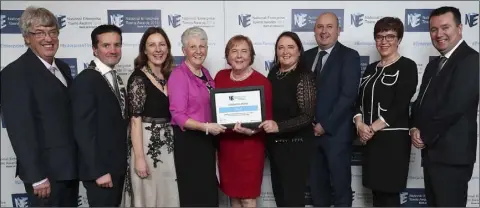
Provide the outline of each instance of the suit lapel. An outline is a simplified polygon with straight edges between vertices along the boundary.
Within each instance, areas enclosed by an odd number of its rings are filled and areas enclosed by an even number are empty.
[[[456,49],[447,60],[442,68],[442,69],[439,73],[439,75],[443,73],[445,72],[443,71],[447,71],[454,67],[455,67],[455,63],[458,63],[457,59],[461,57],[463,55],[461,55],[465,48],[465,46],[467,46],[465,42],[463,41]],[[438,61],[437,62],[438,64]]]
[[[61,64],[57,64],[59,63],[57,61],[56,63],[58,67],[60,72],[61,72],[67,83],[67,86],[70,86],[71,83],[73,78],[72,77],[71,73],[70,68],[69,66],[65,67],[62,67],[65,65]]]
[[[54,81],[52,82],[55,82],[62,87],[62,89],[66,90],[68,88],[53,74],[52,74],[50,70],[45,67],[45,66],[36,54],[30,49],[27,50],[27,55],[28,59],[30,59],[32,64],[31,65],[34,70],[39,71],[40,74],[44,74],[48,79],[53,79]],[[66,76],[64,74],[65,79],[67,80]],[[62,69],[58,69],[61,71],[62,71]]]
[[[320,73],[320,78],[323,74],[328,73],[325,71],[329,71],[331,68],[331,66],[334,61],[337,57],[339,48],[341,43],[337,42],[329,55],[325,63],[322,68],[323,68]]]

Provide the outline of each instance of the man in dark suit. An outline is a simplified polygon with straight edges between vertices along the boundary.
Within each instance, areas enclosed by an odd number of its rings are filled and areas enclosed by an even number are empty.
[[[462,26],[460,12],[456,7],[442,7],[432,11],[429,21],[430,25],[430,35],[433,46],[440,52],[441,56],[429,62],[425,70],[418,96],[412,107],[412,113],[413,127],[410,132],[414,146],[422,149],[422,159],[424,174],[425,191],[428,206],[466,207],[468,183],[472,175],[474,164],[476,160],[477,134],[477,113],[479,97],[479,53],[467,45],[462,38]]]
[[[79,148],[79,176],[86,188],[89,205],[95,207],[100,206],[113,207],[120,206],[127,165],[127,120],[125,116],[125,89],[121,78],[116,74],[115,65],[119,63],[122,55],[122,32],[116,25],[100,25],[91,32],[92,47],[95,58],[90,64],[88,68],[83,70],[73,81],[70,92],[73,106],[73,118],[75,139]]]
[[[354,138],[354,128],[352,120],[354,113],[354,103],[356,99],[361,72],[360,65],[360,57],[358,52],[341,44],[338,40],[340,29],[336,15],[332,13],[323,13],[316,20],[314,32],[318,46],[305,52],[304,61],[307,67],[310,67],[316,76],[317,100],[314,129],[316,137],[316,149],[311,170],[309,185],[314,206],[327,207],[331,205],[346,207],[352,206],[351,173],[351,166],[352,142]]]
[[[17,158],[16,174],[24,183],[25,189],[28,195],[29,205],[34,207],[43,206],[77,206],[78,192],[76,149],[73,137],[71,118],[70,101],[68,94],[68,87],[72,80],[70,69],[68,65],[55,57],[59,45],[57,19],[49,10],[42,8],[28,7],[21,16],[19,24],[26,44],[28,48],[24,54],[3,69],[1,79],[1,104],[6,127],[12,146]]]

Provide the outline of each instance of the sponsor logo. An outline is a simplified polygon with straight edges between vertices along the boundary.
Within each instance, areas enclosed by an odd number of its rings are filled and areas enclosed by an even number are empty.
[[[178,66],[179,65],[184,61],[185,57],[183,56],[173,56],[174,60],[174,66]]]
[[[122,76],[126,76],[132,72],[134,68],[132,64],[117,64],[115,67],[118,75]]]
[[[405,26],[405,32],[429,32],[429,16],[432,10],[433,9],[405,9],[405,19],[407,23]]]
[[[238,15],[238,25],[239,25],[245,28],[250,26],[271,27],[284,27],[285,23],[286,17],[282,16],[267,16],[269,15],[263,16],[253,16],[250,14],[242,14]]]
[[[113,24],[121,28],[123,33],[143,33],[147,28],[152,27],[161,27],[161,10],[107,10],[108,24]]]
[[[365,24],[374,24],[380,19],[384,17],[382,16],[372,16],[366,15],[362,13],[353,13],[355,14],[351,14],[351,25],[356,26],[354,27],[359,27]]]
[[[354,45],[361,46],[376,46],[376,43],[373,41],[354,41]]]
[[[70,69],[71,75],[73,78],[77,75],[78,71],[77,66],[77,59],[75,58],[60,58],[58,59],[66,63],[67,63]]]
[[[175,14],[170,14],[172,15],[168,15],[168,21],[169,25],[173,27],[174,28],[176,28],[181,25],[180,20],[181,22],[181,15]]]
[[[478,25],[479,14],[477,13],[469,13],[465,14],[465,25],[468,25],[469,27],[473,27],[477,25]]]
[[[23,11],[24,10],[1,10],[0,18],[1,22],[0,26],[1,30],[1,34],[20,34],[21,32],[19,25],[20,16],[22,15]],[[3,43],[2,46],[3,48]]]
[[[408,188],[404,190],[406,191],[401,192],[400,195],[400,203],[402,207],[426,207],[427,205],[425,194],[423,188]]]
[[[273,64],[273,60],[266,60],[268,61],[264,61],[265,71],[268,71],[272,68]]]
[[[28,197],[26,193],[19,193],[15,194],[12,194],[12,203],[13,207],[29,207],[28,202]]]
[[[310,32],[314,30],[314,26],[317,18],[320,14],[327,12],[333,12],[338,17],[339,23],[338,23],[342,32],[343,32],[344,24],[344,9],[292,9],[291,14],[292,14],[292,18],[291,27],[293,32]]]
[[[87,16],[69,16],[62,14],[57,14],[56,16],[57,18],[57,22],[60,30],[61,29],[67,27],[73,27],[79,29],[92,29],[102,24],[102,22],[101,17]]]
[[[183,14],[169,14],[168,17],[168,25],[174,28],[177,28],[183,25],[186,27],[191,27],[195,26],[202,27],[214,27],[216,24],[216,17],[210,16],[191,16]]]
[[[361,72],[362,76],[363,74],[366,69],[366,68],[369,64],[369,56],[360,56]]]
[[[57,22],[59,29],[60,29],[64,28],[67,24],[67,23],[66,19],[67,20],[65,15],[56,15],[57,21]]]

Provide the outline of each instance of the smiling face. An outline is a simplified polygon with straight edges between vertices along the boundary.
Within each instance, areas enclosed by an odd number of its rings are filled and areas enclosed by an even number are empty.
[[[161,67],[165,61],[167,57],[168,53],[168,46],[164,37],[159,33],[155,33],[150,35],[147,39],[144,53],[146,54],[148,61],[151,66]]]
[[[55,55],[58,49],[59,44],[58,33],[58,28],[54,26],[52,27],[48,27],[38,25],[31,27],[27,34],[24,38],[25,43],[29,46],[32,51],[44,60],[50,63],[52,63]]]
[[[276,52],[277,56],[277,60],[279,60],[282,69],[283,68],[288,68],[292,66],[297,63],[300,55],[300,50],[299,48],[293,39],[287,36],[282,36],[279,40],[277,44]]]
[[[433,46],[441,53],[444,54],[448,53],[462,38],[462,24],[457,25],[454,19],[454,16],[452,12],[449,12],[444,14],[436,16],[431,17],[430,22],[430,35]]]
[[[121,58],[122,54],[122,45],[121,38],[119,34],[115,32],[106,32],[108,33],[104,33],[97,35],[98,43],[96,49],[95,47],[93,48],[95,56],[103,63],[108,66],[112,68],[117,64],[118,64]]]
[[[228,57],[228,62],[232,67],[233,70],[236,70],[241,71],[246,70],[250,66],[251,60],[251,51],[246,41],[240,41],[236,43],[235,43],[231,49],[229,50]]]
[[[340,29],[338,23],[338,21],[335,15],[331,13],[324,13],[317,18],[314,29],[315,39],[319,47],[323,50],[325,50],[333,46],[336,42],[337,41],[340,34]]]
[[[398,37],[396,32],[391,30],[387,31],[385,31],[377,33],[375,37],[376,47],[381,57],[388,57],[397,52],[400,41],[397,37]]]
[[[182,49],[185,56],[185,61],[192,65],[193,67],[198,68],[203,64],[206,58],[208,52],[208,48],[207,43],[206,41],[197,36],[192,36],[194,37],[189,38],[187,42],[187,45]]]

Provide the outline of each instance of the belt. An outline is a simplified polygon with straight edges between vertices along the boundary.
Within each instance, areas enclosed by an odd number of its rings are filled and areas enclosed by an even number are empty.
[[[170,123],[171,118],[158,118],[146,117],[142,117],[142,122],[149,123],[162,124],[166,123]]]

